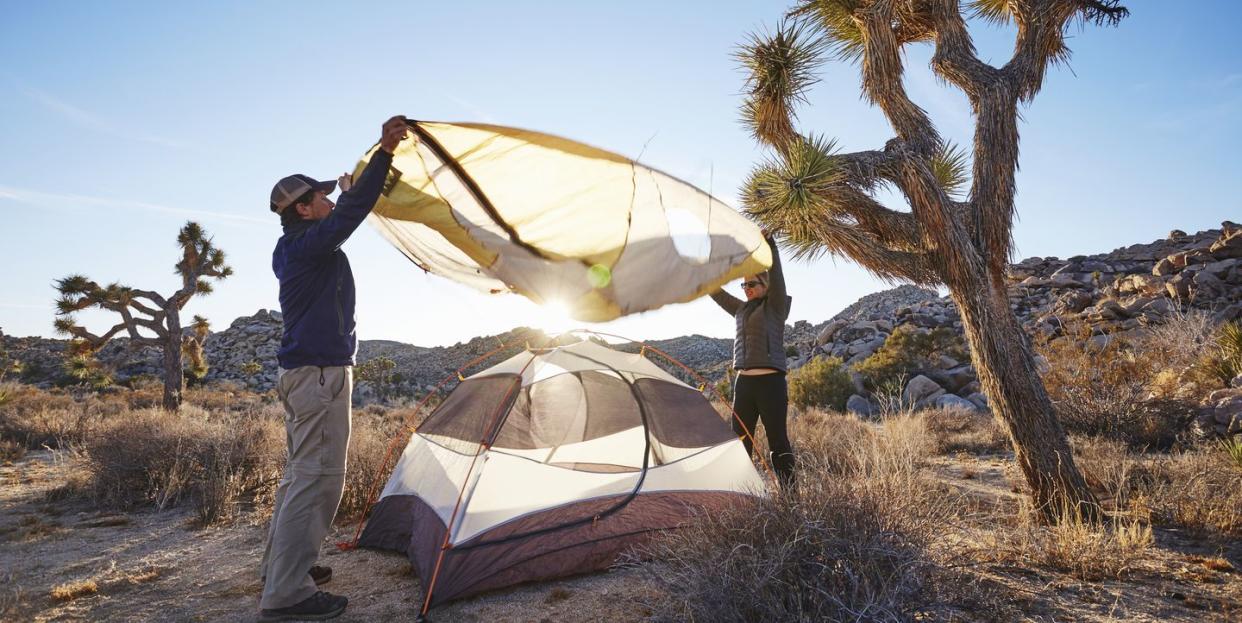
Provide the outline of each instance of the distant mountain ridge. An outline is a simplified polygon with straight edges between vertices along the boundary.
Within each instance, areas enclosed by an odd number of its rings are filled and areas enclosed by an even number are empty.
[[[1175,307],[1208,309],[1220,320],[1231,320],[1242,312],[1242,228],[1227,220],[1222,227],[1190,235],[1174,229],[1166,239],[1123,247],[1107,253],[1067,258],[1031,257],[1009,266],[1011,306],[1029,333],[1057,339],[1067,334],[1069,326],[1086,325],[1099,340],[1136,330],[1163,317]],[[822,323],[799,321],[786,328],[786,346],[797,352],[791,356],[791,369],[818,355],[833,355],[855,363],[876,350],[896,326],[907,323],[923,329],[945,327],[960,331],[960,319],[951,300],[931,290],[905,285],[865,296]],[[505,343],[514,349],[547,341],[540,330],[520,327],[501,334],[477,337],[446,347],[422,347],[389,340],[361,340],[359,347],[359,363],[385,356],[394,361],[401,391],[421,394],[454,373],[460,367]],[[275,384],[282,323],[280,313],[261,309],[254,315],[235,318],[226,329],[210,334],[204,347],[210,368],[206,381],[231,381],[263,391]],[[712,381],[721,379],[731,360],[732,340],[693,335],[648,342]],[[58,380],[67,341],[36,337],[18,338],[0,335],[4,348],[26,366],[22,381],[48,386]],[[158,352],[150,348],[129,351],[127,338],[109,341],[98,357],[116,370],[118,380],[160,373]],[[654,356],[653,360],[690,382],[692,376]],[[248,362],[260,363],[260,372],[248,375],[242,369]],[[622,347],[637,352],[635,344]]]

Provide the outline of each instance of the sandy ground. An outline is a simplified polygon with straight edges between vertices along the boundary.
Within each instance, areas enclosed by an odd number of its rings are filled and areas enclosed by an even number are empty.
[[[228,528],[193,529],[191,515],[181,510],[124,514],[101,513],[80,502],[47,502],[47,492],[64,482],[73,465],[58,464],[49,452],[36,452],[15,464],[0,468],[0,619],[11,621],[172,621],[223,622],[255,620],[260,586],[257,572],[265,531],[260,521],[243,519]],[[652,595],[641,570],[625,569],[503,591],[437,608],[431,615],[434,622],[506,621],[555,622],[638,621],[645,615],[639,603]],[[339,621],[413,620],[422,603],[422,593],[404,555],[366,550],[341,551],[326,544],[320,562],[334,568],[334,580],[324,588],[350,597],[350,605]],[[55,587],[93,581],[97,591],[64,602],[50,596]],[[340,524],[329,542],[347,540],[355,526]]]
[[[250,621],[256,619],[259,585],[256,569],[264,541],[262,519],[256,512],[224,528],[194,529],[189,512],[179,510],[123,514],[101,513],[80,501],[47,495],[74,475],[74,465],[46,452],[34,452],[18,462],[0,467],[0,621]],[[1124,581],[1081,582],[1054,571],[1002,565],[976,566],[976,577],[1002,593],[1008,609],[969,616],[969,620],[1078,621],[1242,621],[1242,543],[1206,545],[1176,531],[1160,530],[1152,557]],[[432,612],[432,621],[534,622],[641,621],[650,613],[643,605],[662,598],[649,573],[658,567],[644,566],[525,586],[443,606]],[[320,563],[334,567],[334,581],[325,588],[350,597],[351,604],[339,621],[414,620],[423,597],[403,555],[362,550],[343,552],[327,545]],[[940,477],[983,507],[1017,504],[1004,473],[1007,461],[999,457],[938,457],[931,466]],[[94,586],[71,599],[56,599],[55,588]],[[331,542],[348,539],[353,525],[340,525]],[[1225,559],[1233,568],[1213,569],[1209,559]]]

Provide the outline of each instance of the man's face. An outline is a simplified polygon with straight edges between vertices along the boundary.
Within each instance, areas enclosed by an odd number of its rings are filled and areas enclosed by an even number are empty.
[[[326,193],[318,190],[310,203],[297,205],[298,212],[304,219],[316,221],[326,218],[331,212],[335,205],[331,200],[327,199]]]

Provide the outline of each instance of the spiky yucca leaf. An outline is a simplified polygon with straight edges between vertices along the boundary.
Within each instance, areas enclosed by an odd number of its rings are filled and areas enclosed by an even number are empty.
[[[66,375],[81,381],[87,381],[94,373],[99,366],[98,362],[90,356],[82,354],[78,354],[70,357],[65,360],[63,364],[63,370]]]
[[[1242,373],[1242,325],[1235,321],[1231,321],[1221,326],[1217,339],[1217,346],[1220,356],[1220,375],[1225,382],[1229,382],[1232,378]]]
[[[56,314],[69,314],[79,310],[80,309],[79,304],[83,299],[79,299],[68,296],[62,296],[56,301],[55,305],[57,310]]]
[[[194,245],[204,241],[205,234],[203,228],[197,222],[189,221],[179,232],[177,242],[183,246]]]
[[[1220,447],[1233,462],[1240,468],[1242,468],[1242,436],[1234,436],[1220,441]]]
[[[61,293],[67,295],[78,295],[90,293],[93,289],[97,288],[96,284],[84,276],[75,274],[56,281],[55,288]]]
[[[969,180],[970,162],[968,152],[963,148],[953,143],[946,143],[933,157],[931,161],[932,171],[941,187],[951,197],[959,199]]]
[[[203,295],[208,295],[212,293],[214,289],[210,282],[204,279],[198,279],[196,286],[196,293]]]
[[[53,326],[57,334],[66,335],[70,335],[73,329],[77,327],[77,324],[75,320],[72,316],[67,316],[63,317],[57,318],[53,321]]]
[[[966,4],[969,13],[973,16],[995,24],[1007,24],[1012,20],[1013,15],[1009,5],[1009,0],[969,0]]]
[[[788,13],[792,17],[810,19],[824,33],[826,47],[840,60],[853,63],[861,59],[865,42],[863,32],[853,13],[864,5],[863,0],[805,0]]]
[[[813,136],[796,140],[783,157],[757,169],[749,180],[745,197],[746,210],[757,218],[773,212],[787,213],[784,218],[811,218],[818,215],[823,208],[820,198],[827,193],[832,186],[841,182],[844,174],[837,160],[833,157],[837,150],[835,141],[821,136]]]
[[[743,117],[756,138],[775,144],[783,143],[795,137],[792,122],[796,115],[793,110],[795,103],[806,102],[806,90],[819,80],[815,73],[821,62],[824,40],[808,31],[802,24],[782,22],[772,34],[750,34],[748,42],[742,45],[735,55],[744,68],[748,70],[747,83],[748,96],[743,105]]]

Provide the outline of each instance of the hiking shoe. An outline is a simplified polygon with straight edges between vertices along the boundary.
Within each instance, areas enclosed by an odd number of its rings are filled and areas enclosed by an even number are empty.
[[[308,573],[316,586],[321,586],[331,581],[332,577],[332,571],[330,567],[316,565],[311,567]],[[266,576],[262,576],[260,581],[263,585],[266,581]]]
[[[309,620],[313,621],[330,619],[342,614],[348,603],[347,597],[335,595],[323,591],[319,591],[310,597],[294,605],[282,608],[272,609],[262,609],[259,618],[260,623],[295,620]]]

